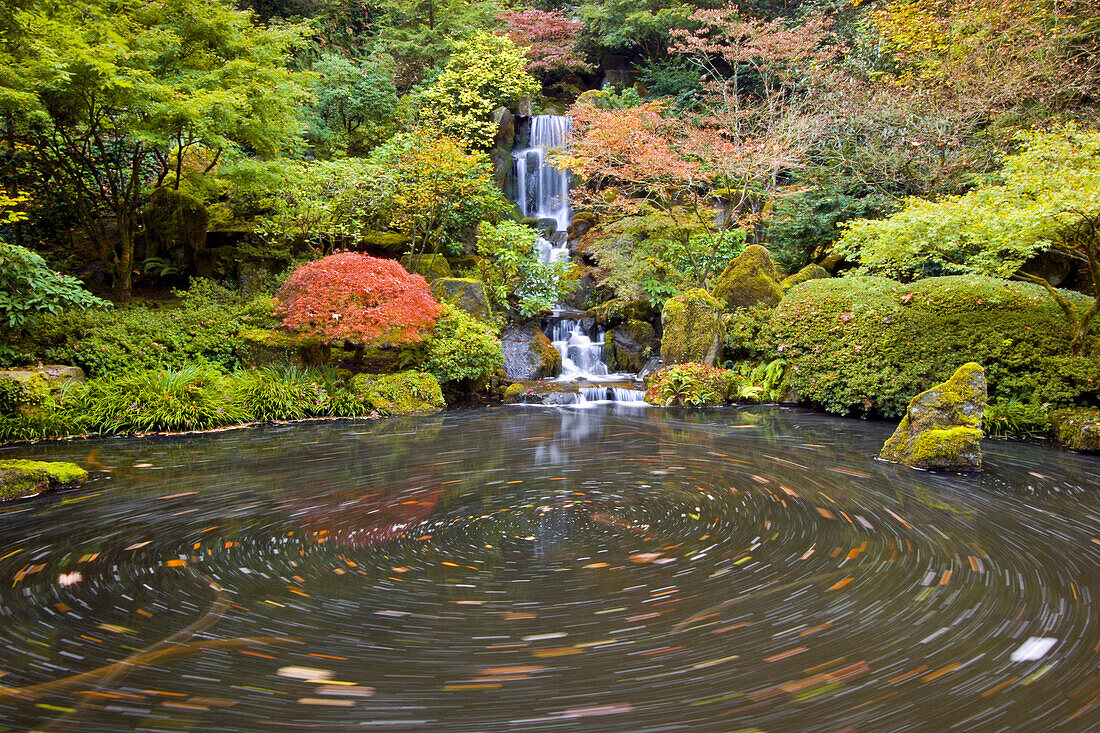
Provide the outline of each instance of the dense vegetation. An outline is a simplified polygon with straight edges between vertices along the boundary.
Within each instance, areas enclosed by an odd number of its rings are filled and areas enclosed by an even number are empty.
[[[501,389],[500,329],[568,302],[604,326],[702,346],[671,361],[707,363],[665,373],[650,385],[656,402],[692,404],[790,396],[837,413],[897,416],[914,394],[969,360],[985,365],[1001,423],[1027,433],[1052,408],[1095,408],[1100,400],[1097,284],[1100,280],[1100,9],[1089,0],[749,0],[740,3],[601,0],[553,3],[248,0],[15,0],[0,7],[0,217],[0,365],[65,364],[83,368],[88,385],[6,385],[0,404],[0,440],[82,432],[192,429],[248,421],[387,412],[404,384],[428,407]],[[539,111],[572,115],[572,139],[551,158],[573,172],[572,262],[546,266],[535,256],[541,226],[508,201],[511,152],[518,124]],[[469,293],[451,303],[430,282],[442,279]],[[698,305],[712,331],[682,332],[699,326]]]

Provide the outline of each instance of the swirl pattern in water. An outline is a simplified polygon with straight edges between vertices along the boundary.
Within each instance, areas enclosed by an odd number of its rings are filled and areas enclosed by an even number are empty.
[[[1095,730],[1100,724],[1100,574],[1100,461],[1036,446],[986,441],[986,472],[972,477],[923,473],[873,460],[889,427],[770,409],[683,412],[605,406],[584,410],[503,407],[403,420],[311,423],[178,438],[96,441],[4,450],[3,455],[77,460],[95,472],[86,487],[3,507],[0,558],[0,721],[10,729],[70,731],[772,731]]]

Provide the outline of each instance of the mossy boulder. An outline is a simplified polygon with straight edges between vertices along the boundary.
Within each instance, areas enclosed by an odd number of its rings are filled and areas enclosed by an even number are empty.
[[[58,488],[78,485],[88,478],[88,472],[75,464],[63,462],[47,462],[28,460],[0,460],[0,501],[22,498]]]
[[[385,415],[398,415],[433,412],[442,409],[445,404],[439,383],[431,373],[409,370],[392,374],[357,374],[350,382],[350,389],[365,405]]]
[[[481,321],[487,321],[491,314],[483,281],[475,279],[443,277],[435,279],[431,284],[431,291],[438,301],[449,303]]]
[[[1100,410],[1085,408],[1057,410],[1050,413],[1049,417],[1055,436],[1066,447],[1074,450],[1086,452],[1100,452]]]
[[[80,367],[61,365],[39,365],[7,370],[0,370],[0,380],[9,380],[23,384],[35,378],[40,379],[53,388],[75,383],[84,383],[86,379],[85,373]]]
[[[655,322],[660,314],[654,307],[644,300],[627,300],[620,298],[614,298],[586,310],[585,317],[590,318],[597,324],[605,328],[609,328],[619,323],[630,320]]]
[[[504,360],[504,368],[507,378],[511,380],[531,380],[557,376],[561,373],[562,365],[561,355],[542,331],[533,323],[511,325],[504,330],[501,336],[501,344]]]
[[[732,400],[737,393],[740,381],[738,375],[731,370],[694,363],[687,363],[665,367],[646,376],[646,394],[645,401],[650,404],[667,407],[677,405],[695,407],[722,405]]]
[[[799,284],[812,280],[830,278],[833,276],[828,271],[819,265],[815,264],[810,264],[800,270],[796,273],[785,278],[781,282],[781,286],[784,291],[788,290]]]
[[[773,306],[778,304],[783,296],[783,289],[780,283],[780,275],[767,249],[759,245],[750,245],[736,258],[730,262],[716,280],[712,292],[713,296],[729,310],[750,307],[759,304]]]
[[[439,278],[451,278],[453,274],[449,263],[443,255],[435,254],[425,254],[418,257],[407,255],[401,259],[402,266],[411,273],[422,275],[427,281],[431,282]]]
[[[362,234],[360,240],[362,245],[366,247],[378,249],[393,253],[397,253],[403,251],[410,242],[409,238],[403,234],[383,231],[367,231]]]
[[[724,322],[721,317],[722,305],[702,289],[693,289],[666,301],[662,317],[663,335],[661,355],[667,365],[693,362],[713,367],[719,359],[725,332]]]
[[[886,441],[880,454],[883,459],[923,469],[962,470],[981,469],[980,439],[984,436],[981,428],[983,412],[987,401],[987,388],[984,368],[972,362],[960,367],[949,380],[917,395],[910,403],[906,414],[894,434]]]
[[[625,321],[608,332],[605,338],[605,343],[608,353],[610,366],[613,371],[635,373],[640,372],[653,354],[656,343],[655,331],[652,325],[645,321],[631,319]]]
[[[293,334],[273,329],[246,329],[239,334],[240,344],[236,350],[236,356],[244,367],[256,367],[289,365],[302,368],[328,363],[331,359],[331,351],[326,343],[321,339]]]
[[[142,228],[135,254],[140,259],[157,258],[181,271],[194,271],[197,256],[206,246],[209,214],[201,201],[190,194],[167,187],[162,187],[155,190],[141,213]]]

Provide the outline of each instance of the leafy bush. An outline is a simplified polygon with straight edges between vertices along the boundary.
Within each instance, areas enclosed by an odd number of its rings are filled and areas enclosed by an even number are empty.
[[[892,417],[901,415],[914,395],[949,378],[961,364],[973,361],[985,366],[991,397],[1013,397],[1030,404],[1067,405],[1095,400],[1100,393],[1100,360],[1093,355],[1073,356],[1061,311],[1042,287],[975,275],[925,279],[906,285],[882,278],[864,277],[813,280],[794,287],[779,305],[760,340],[770,345],[765,354],[772,358],[785,358],[791,363],[790,386],[807,402],[841,415],[856,412]],[[1064,296],[1083,304],[1090,299],[1065,291]]]
[[[9,330],[23,329],[31,325],[39,315],[47,313],[57,315],[68,309],[82,309],[110,306],[108,302],[94,296],[85,289],[80,281],[75,278],[62,275],[51,269],[41,256],[23,247],[0,243],[0,322]]]
[[[91,377],[167,368],[177,370],[194,363],[209,364],[228,371],[238,365],[236,353],[242,344],[237,334],[248,328],[269,327],[277,324],[271,314],[271,299],[264,297],[249,300],[208,281],[197,280],[190,291],[181,294],[180,304],[157,307],[134,305],[108,311],[94,310],[57,316],[42,316],[16,345],[22,353],[19,359],[80,366]]]
[[[503,364],[503,355],[496,331],[493,327],[483,323],[461,310],[448,304],[443,305],[443,314],[437,322],[427,343],[427,357],[423,365],[424,369],[434,375],[440,384],[454,383],[466,381],[482,386]]]
[[[785,378],[788,371],[788,363],[782,359],[776,359],[772,361],[757,364],[747,363],[741,364],[738,370],[741,380],[735,396],[741,399],[757,402],[775,402],[780,400],[786,392]]]
[[[725,404],[738,390],[738,377],[730,370],[693,363],[685,363],[664,368],[649,375],[646,380],[646,401],[652,404],[664,406],[681,405],[694,407]]]
[[[83,432],[80,412],[73,407],[83,389],[82,385],[68,385],[59,389],[51,390],[44,380],[32,378],[22,385],[12,380],[0,380],[0,441],[28,441],[74,434]]]
[[[1041,406],[1022,402],[1012,397],[995,400],[984,408],[982,428],[987,435],[998,437],[1012,436],[1027,437],[1049,433],[1051,426],[1047,411]]]
[[[263,421],[300,419],[309,416],[317,415],[325,405],[328,397],[323,385],[312,379],[313,374],[291,367],[264,367],[264,368],[235,372],[227,378],[231,400],[242,407],[252,419]]]
[[[503,221],[498,226],[484,221],[478,226],[477,251],[483,257],[479,264],[479,273],[493,306],[500,310],[513,310],[525,318],[552,308],[555,303],[569,292],[572,284],[568,277],[572,269],[571,263],[544,263],[540,261],[536,247],[540,235],[535,230],[512,221]]]

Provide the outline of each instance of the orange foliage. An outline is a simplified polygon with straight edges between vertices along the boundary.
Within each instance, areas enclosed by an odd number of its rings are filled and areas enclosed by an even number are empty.
[[[345,339],[360,343],[377,340],[395,344],[420,341],[420,332],[431,328],[442,313],[441,305],[433,298],[423,276],[410,274],[397,262],[349,252],[340,252],[298,267],[287,280],[277,295],[277,315],[283,319],[283,325],[292,330],[329,339]]]

